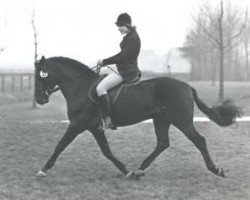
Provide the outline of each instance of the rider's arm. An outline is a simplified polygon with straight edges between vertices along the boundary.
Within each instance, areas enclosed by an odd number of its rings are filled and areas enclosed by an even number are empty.
[[[121,52],[113,56],[103,60],[103,64],[105,65],[112,64],[123,64],[127,62],[132,58],[135,56],[135,57],[138,55],[136,55],[140,48],[140,41],[135,37],[130,37],[129,40],[124,43]]]

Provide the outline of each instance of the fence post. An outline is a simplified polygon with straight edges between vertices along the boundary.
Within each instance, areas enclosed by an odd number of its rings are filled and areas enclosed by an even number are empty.
[[[33,89],[32,88],[32,86],[31,83],[32,85],[31,78],[32,80],[32,75],[29,75],[29,90]]]
[[[12,92],[16,91],[15,90],[15,76],[13,74],[12,79]]]
[[[6,76],[2,75],[2,86],[1,84],[2,88],[2,93],[6,92],[5,91],[5,77]]]
[[[23,91],[23,77],[24,76],[20,75],[20,90]]]

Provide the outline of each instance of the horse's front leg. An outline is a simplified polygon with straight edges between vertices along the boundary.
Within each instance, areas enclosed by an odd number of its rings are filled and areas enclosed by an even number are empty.
[[[46,172],[53,167],[56,161],[59,156],[63,151],[76,137],[79,133],[83,132],[83,130],[75,127],[71,125],[70,124],[67,130],[59,142],[56,146],[54,151],[52,155],[47,162],[43,168],[37,174],[37,176],[46,176]]]
[[[104,156],[108,159],[122,172],[126,175],[128,172],[124,164],[115,157],[112,153],[109,147],[109,145],[106,137],[104,131],[102,131],[98,129],[93,129],[89,130],[93,135],[97,142]]]

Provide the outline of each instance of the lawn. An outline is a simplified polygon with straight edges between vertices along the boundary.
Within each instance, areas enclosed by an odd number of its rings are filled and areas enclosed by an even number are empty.
[[[127,200],[134,199],[138,200],[167,199],[209,199],[245,200],[250,199],[250,134],[250,122],[241,122],[228,128],[222,128],[210,122],[199,122],[195,123],[196,128],[206,139],[211,156],[217,165],[224,168],[227,178],[221,178],[217,177],[208,171],[199,152],[189,140],[173,126],[170,130],[170,147],[161,154],[146,172],[146,176],[137,181],[127,180],[102,154],[92,135],[88,132],[79,135],[73,143],[62,153],[53,169],[49,172],[47,177],[40,179],[35,176],[37,172],[45,163],[67,127],[68,123],[59,123],[66,118],[65,102],[60,93],[51,97],[51,102],[44,106],[40,106],[36,109],[31,109],[32,102],[5,105],[0,106],[0,150],[0,199],[8,200],[13,199],[17,200],[50,199],[70,200],[74,199],[95,200]],[[107,131],[106,135],[110,143],[111,148],[115,156],[125,163],[128,169],[136,169],[147,155],[153,151],[156,143],[153,127],[151,123],[143,123],[132,126],[121,128],[116,131]],[[231,98],[249,114],[250,83],[227,83],[225,97]],[[217,89],[204,82],[202,83],[189,83],[198,90],[199,96],[206,102],[211,105],[216,102]],[[204,115],[196,109],[196,116]]]

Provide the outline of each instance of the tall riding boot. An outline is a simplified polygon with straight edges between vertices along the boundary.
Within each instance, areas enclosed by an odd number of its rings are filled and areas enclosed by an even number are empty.
[[[111,120],[110,113],[111,113],[111,109],[110,100],[108,94],[104,94],[106,95],[103,95],[99,97],[100,99],[102,114],[105,126],[105,129],[112,128],[110,129],[114,129],[115,126],[113,124]]]

